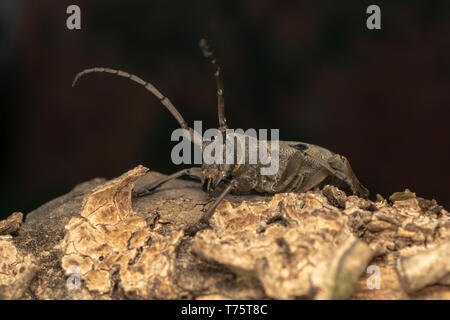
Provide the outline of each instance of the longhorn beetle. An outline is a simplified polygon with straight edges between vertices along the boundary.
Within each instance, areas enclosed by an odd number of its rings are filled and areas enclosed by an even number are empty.
[[[201,168],[197,167],[181,170],[151,183],[142,192],[133,194],[134,197],[140,197],[150,193],[163,184],[173,179],[183,176],[187,176],[200,181],[205,192],[212,193],[219,184],[226,185],[219,196],[202,216],[198,222],[184,229],[186,235],[192,235],[209,226],[209,221],[217,207],[228,193],[232,192],[239,193],[252,191],[271,194],[286,192],[293,192],[300,193],[329,184],[333,185],[359,196],[367,198],[369,194],[368,190],[359,182],[347,159],[322,147],[302,142],[288,141],[279,141],[279,164],[278,171],[272,175],[261,175],[259,171],[261,167],[260,163],[253,164],[246,161],[240,164],[207,164],[203,161]],[[202,140],[198,141],[195,137],[196,133],[186,122],[172,103],[151,84],[132,74],[111,68],[97,67],[83,70],[75,76],[72,86],[85,74],[96,72],[103,72],[115,74],[129,79],[143,86],[160,100],[177,121],[181,127],[187,131],[190,140],[200,146],[202,149],[212,141]],[[199,44],[203,54],[212,63],[217,88],[219,131],[223,136],[228,128],[225,113],[223,80],[221,69],[206,40],[202,39]]]

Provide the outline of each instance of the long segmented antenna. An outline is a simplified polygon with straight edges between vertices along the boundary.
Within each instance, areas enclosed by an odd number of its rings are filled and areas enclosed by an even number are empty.
[[[209,59],[214,68],[214,74],[217,86],[218,106],[219,131],[224,131],[228,128],[226,121],[225,113],[224,94],[223,81],[221,69],[216,60],[207,40],[205,39],[200,39],[199,45],[201,49],[204,56]]]
[[[184,119],[169,99],[165,96],[157,89],[150,83],[145,81],[139,77],[135,75],[119,70],[110,68],[98,67],[93,67],[95,68],[86,69],[78,73],[73,80],[72,87],[74,87],[79,79],[86,74],[91,73],[101,73],[105,72],[108,73],[115,74],[122,77],[127,78],[143,86],[155,96],[159,99],[161,103],[165,106],[178,122],[183,129],[189,130],[190,136],[191,141],[198,144],[202,140],[194,139],[195,133],[193,129],[189,127]]]

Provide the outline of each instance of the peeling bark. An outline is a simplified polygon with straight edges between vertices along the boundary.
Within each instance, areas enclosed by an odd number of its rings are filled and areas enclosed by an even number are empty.
[[[142,189],[146,182],[159,178],[160,174],[139,166],[112,180],[96,179],[79,185],[67,194],[51,201],[28,214],[22,224],[22,213],[15,213],[0,223],[0,299],[287,299],[450,299],[450,214],[435,202],[420,198],[408,190],[392,195],[388,201],[379,197],[377,203],[349,195],[333,186],[326,186],[323,190],[294,194],[228,196],[217,209],[211,221],[211,228],[201,231],[193,237],[183,235],[183,228],[196,222],[212,202],[210,196],[202,192],[198,183],[184,180],[170,181],[148,196],[132,200],[130,191]],[[379,271],[379,289],[369,286],[373,278],[367,272],[369,266],[375,266]]]

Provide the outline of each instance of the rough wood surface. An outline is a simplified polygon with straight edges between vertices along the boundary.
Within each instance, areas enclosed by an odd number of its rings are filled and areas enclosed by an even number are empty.
[[[450,214],[435,202],[420,198],[408,190],[395,194],[388,200],[370,201],[347,195],[333,186],[327,186],[322,190],[298,194],[228,196],[218,208],[211,222],[211,229],[202,230],[194,237],[184,236],[182,229],[198,220],[214,198],[202,192],[197,182],[176,179],[164,185],[152,194],[141,198],[131,199],[131,191],[140,189],[147,182],[163,176],[139,165],[114,180],[95,179],[76,186],[71,192],[51,201],[28,214],[24,222],[19,212],[0,222],[0,299],[228,299],[450,299]],[[379,270],[379,277],[375,278],[367,270]]]

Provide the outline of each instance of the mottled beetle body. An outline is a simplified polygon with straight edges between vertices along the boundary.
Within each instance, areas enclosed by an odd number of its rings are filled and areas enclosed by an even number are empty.
[[[231,192],[239,193],[254,192],[272,194],[284,192],[303,192],[329,184],[334,185],[350,193],[366,198],[368,197],[369,192],[358,180],[346,158],[322,147],[302,142],[290,141],[278,141],[279,165],[277,173],[269,175],[262,175],[260,171],[262,164],[258,162],[252,163],[248,161],[249,157],[245,157],[242,163],[233,162],[233,164],[207,164],[203,162],[201,168],[197,167],[181,170],[173,174],[151,183],[144,191],[133,196],[143,196],[150,193],[165,182],[186,175],[201,181],[203,190],[211,193],[221,184],[226,185],[220,195],[196,224],[187,228],[185,232],[191,235],[208,226],[208,222],[216,208],[226,195]],[[168,98],[163,95],[151,84],[134,75],[115,69],[97,67],[84,70],[77,75],[73,82],[73,87],[79,78],[85,74],[93,72],[105,72],[115,74],[129,79],[142,85],[159,99],[162,104],[168,109],[183,129],[187,130],[191,141],[198,144],[203,149],[212,141],[199,140],[194,130],[189,127],[181,115]],[[209,58],[213,66],[217,86],[218,102],[219,133],[226,139],[227,124],[225,114],[223,83],[221,71],[205,39],[201,39],[200,46],[205,57]],[[271,141],[267,141],[267,150],[271,150]],[[245,152],[249,152],[248,146],[244,145]],[[225,143],[223,147],[225,151]]]
[[[298,141],[279,141],[279,168],[275,175],[264,175],[260,174],[261,164],[250,164],[248,153],[245,157],[245,161],[241,164],[221,164],[213,165],[203,164],[199,177],[206,192],[212,192],[223,180],[236,181],[235,185],[231,190],[237,193],[253,191],[271,194],[286,192],[294,192],[298,193],[307,191],[315,187],[321,187],[327,184],[334,185],[346,191],[362,197],[368,197],[368,190],[361,185],[352,170],[346,158],[322,147]],[[270,141],[268,141],[268,150],[271,150]]]

